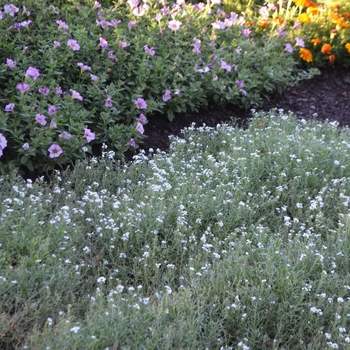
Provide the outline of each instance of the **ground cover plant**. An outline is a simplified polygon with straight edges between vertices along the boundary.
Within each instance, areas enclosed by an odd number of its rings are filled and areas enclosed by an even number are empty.
[[[102,158],[79,162],[74,170],[56,174],[51,184],[7,176],[1,179],[3,211],[0,218],[1,266],[0,302],[1,316],[1,348],[54,349],[126,349],[130,348],[161,349],[187,348],[194,349],[263,349],[267,348],[304,349],[346,348],[350,343],[349,274],[349,217],[350,187],[348,154],[350,146],[350,129],[338,129],[335,123],[306,122],[282,111],[256,114],[247,131],[227,124],[214,128],[203,127],[186,129],[182,138],[173,138],[170,153],[157,153],[152,157],[137,155],[132,164],[116,167],[113,152],[105,148]]]

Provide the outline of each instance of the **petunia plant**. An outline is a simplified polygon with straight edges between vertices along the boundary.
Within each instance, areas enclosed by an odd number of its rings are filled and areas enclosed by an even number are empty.
[[[248,15],[224,12],[219,1],[200,2],[196,4],[188,4],[184,1],[119,1],[110,8],[105,7],[98,2],[87,1],[80,5],[70,3],[65,5],[59,1],[38,0],[34,3],[30,1],[7,3],[0,10],[0,131],[7,144],[2,150],[0,161],[1,172],[21,167],[40,173],[71,162],[93,152],[99,144],[106,143],[120,158],[127,149],[136,149],[147,131],[147,115],[153,113],[166,114],[171,121],[178,112],[197,111],[206,105],[231,103],[246,108],[258,105],[263,95],[297,82],[301,76],[297,74],[295,57],[285,50],[285,41],[274,35],[267,40],[263,29],[255,30],[248,19]]]

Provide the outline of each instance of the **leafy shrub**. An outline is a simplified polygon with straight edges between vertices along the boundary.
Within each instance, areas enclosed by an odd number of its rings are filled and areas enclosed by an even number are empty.
[[[266,36],[247,31],[245,19],[233,13],[228,18],[215,3],[208,6],[202,3],[196,5],[176,4],[163,7],[160,2],[150,2],[137,7],[135,2],[120,1],[108,9],[87,1],[82,4],[72,1],[57,7],[44,0],[33,2],[28,0],[22,5],[17,1],[4,7],[1,14],[0,35],[3,39],[0,44],[0,130],[2,139],[0,165],[2,171],[7,171],[21,166],[39,172],[46,171],[80,158],[92,152],[92,146],[106,142],[119,158],[127,149],[135,147],[142,140],[147,114],[157,112],[166,113],[171,121],[176,113],[194,111],[211,103],[220,104],[232,103],[245,108],[258,105],[262,95],[296,82],[300,78],[293,76],[295,64],[292,56],[283,50],[283,42],[277,38],[266,40]],[[144,106],[138,105],[135,101],[145,101]]]

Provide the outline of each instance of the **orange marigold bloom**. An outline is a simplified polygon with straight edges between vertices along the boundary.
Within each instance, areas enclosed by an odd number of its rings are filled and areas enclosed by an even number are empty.
[[[268,27],[270,23],[268,22],[270,21],[262,21],[258,23],[258,26],[262,28],[264,28]]]
[[[343,14],[342,12],[342,17],[346,20],[350,18],[350,13],[348,12],[344,12]]]
[[[319,11],[317,7],[311,7],[308,9],[310,14],[314,16],[318,15],[319,13]]]
[[[332,13],[328,16],[334,20],[337,20],[341,18],[341,16],[337,13]]]
[[[328,55],[330,54],[332,49],[331,45],[326,43],[326,44],[323,45],[321,49],[321,51],[324,55]]]
[[[307,49],[303,48],[302,47],[299,51],[300,58],[307,62],[312,62],[313,58],[311,51]]]
[[[305,13],[301,13],[303,14],[299,15],[298,20],[301,23],[307,23],[311,22],[311,21],[310,17]]]
[[[320,40],[322,39],[316,38],[309,40],[315,45],[319,44],[323,41]]]
[[[334,63],[335,61],[335,55],[333,54],[331,55],[329,55],[329,61],[330,63]]]
[[[280,16],[277,16],[273,18],[273,21],[279,24],[280,25],[282,25],[284,21],[283,20]]]
[[[350,43],[346,43],[348,44],[345,44],[345,47],[349,53],[350,55]]]
[[[299,6],[306,7],[317,7],[317,5],[313,2],[310,0],[293,0],[294,3]]]

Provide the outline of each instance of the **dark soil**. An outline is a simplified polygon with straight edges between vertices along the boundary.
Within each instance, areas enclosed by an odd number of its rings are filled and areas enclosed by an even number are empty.
[[[316,112],[318,120],[338,121],[340,126],[350,126],[350,69],[336,66],[331,66],[321,71],[321,75],[316,76],[308,80],[301,81],[297,86],[287,88],[282,94],[276,94],[263,100],[262,104],[255,110],[269,110],[273,108],[281,108],[287,111],[293,111],[299,118],[308,119],[313,119]],[[243,110],[231,105],[224,107],[216,107],[200,111],[199,113],[188,113],[181,115],[176,115],[175,119],[171,122],[164,116],[160,115],[148,116],[148,122],[145,126],[145,137],[144,142],[139,149],[127,154],[128,160],[142,148],[147,153],[150,148],[168,151],[170,142],[169,135],[180,135],[180,131],[194,123],[198,126],[202,126],[204,124],[208,126],[215,126],[219,123],[230,122],[234,120],[244,126],[252,115],[250,111]]]

